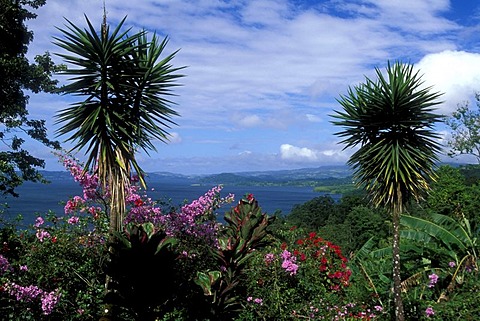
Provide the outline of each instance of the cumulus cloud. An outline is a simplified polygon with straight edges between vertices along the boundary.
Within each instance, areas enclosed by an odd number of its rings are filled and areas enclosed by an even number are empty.
[[[473,53],[462,51],[452,51],[448,50],[437,53],[427,55],[415,65],[423,76],[426,85],[433,86],[434,91],[444,92],[444,94],[441,99],[445,102],[439,108],[441,112],[447,114],[455,110],[458,104],[471,99],[476,91],[480,91],[480,53]]]
[[[250,166],[260,167],[318,165],[346,160],[346,155],[331,143],[334,130],[327,117],[338,105],[334,100],[350,86],[364,81],[364,76],[374,76],[373,66],[383,68],[388,60],[399,59],[418,61],[416,65],[425,76],[424,80],[445,94],[441,112],[453,111],[457,104],[469,98],[474,90],[478,90],[480,54],[460,50],[462,43],[479,43],[473,41],[478,33],[464,33],[468,26],[462,20],[450,21],[444,13],[452,14],[449,0],[405,0],[299,1],[285,0],[228,1],[167,1],[147,0],[137,1],[107,0],[107,21],[113,26],[127,14],[126,27],[133,27],[133,31],[144,29],[171,37],[165,53],[168,54],[180,48],[173,62],[173,66],[189,66],[181,72],[187,76],[180,79],[181,87],[175,88],[174,107],[182,116],[177,121],[182,128],[170,138],[170,148],[186,149],[174,155],[183,155],[182,161],[172,160],[172,166],[184,166],[185,170],[221,165],[223,159],[222,169],[246,167],[248,158]],[[60,36],[54,26],[64,26],[64,16],[83,29],[86,25],[83,13],[87,15],[96,27],[102,22],[102,2],[97,0],[67,0],[62,2],[48,1],[38,12],[38,18],[30,21],[29,25],[35,33],[35,40],[29,48],[29,55],[60,51],[51,42],[53,36]],[[69,106],[66,102],[40,100],[32,95],[30,113],[50,122],[51,115],[62,106]],[[261,152],[243,144],[244,136],[262,138],[257,144],[262,144]],[[235,154],[231,159],[225,157],[232,146],[239,146],[237,152],[249,147],[254,153]],[[220,155],[211,161],[202,155]],[[193,139],[195,143],[191,148],[184,148]],[[287,136],[292,145],[283,143]],[[242,161],[235,165],[237,158]]]
[[[259,116],[257,115],[247,115],[239,119],[238,120],[238,124],[243,127],[252,127],[260,125],[262,122]]]
[[[317,152],[311,149],[304,147],[298,147],[288,144],[282,144],[280,147],[281,158],[283,159],[297,161],[297,160],[304,161],[318,161]]]

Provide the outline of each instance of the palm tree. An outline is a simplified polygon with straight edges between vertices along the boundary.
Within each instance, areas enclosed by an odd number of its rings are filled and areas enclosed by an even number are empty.
[[[152,142],[156,139],[165,142],[169,139],[166,129],[175,124],[171,119],[177,112],[170,107],[173,103],[169,98],[172,94],[171,89],[176,85],[175,80],[183,76],[175,73],[182,68],[174,68],[170,63],[176,53],[160,58],[168,42],[167,37],[161,41],[154,35],[151,41],[147,40],[145,30],[128,36],[129,29],[121,32],[125,18],[119,24],[112,33],[106,24],[104,15],[104,22],[98,34],[86,16],[88,28],[83,30],[67,20],[66,29],[59,29],[63,35],[64,39],[56,37],[54,43],[68,52],[57,54],[69,64],[79,68],[66,70],[63,74],[72,76],[70,83],[61,89],[63,93],[86,98],[57,113],[57,124],[62,124],[61,128],[56,132],[60,135],[70,135],[67,140],[75,143],[73,150],[85,149],[89,155],[84,169],[98,168],[98,174],[104,189],[110,193],[110,232],[120,231],[125,209],[125,190],[129,183],[132,168],[138,175],[144,185],[143,173],[135,158],[135,153],[139,148],[147,152],[156,149]]]
[[[377,82],[367,78],[365,83],[349,89],[347,95],[341,95],[339,101],[344,111],[336,111],[332,117],[336,119],[333,124],[344,128],[335,135],[344,138],[341,142],[348,148],[360,145],[358,150],[350,157],[348,164],[354,169],[354,179],[357,186],[365,188],[376,206],[384,206],[391,212],[393,225],[393,265],[394,299],[396,320],[404,320],[403,305],[401,295],[401,285],[399,243],[399,234],[400,217],[406,203],[412,199],[419,200],[429,187],[428,183],[434,176],[434,167],[440,147],[435,140],[439,137],[433,132],[433,125],[441,120],[441,116],[434,113],[434,106],[440,103],[436,99],[442,94],[430,92],[430,87],[425,88],[418,72],[414,72],[413,66],[397,62],[393,65],[388,63],[385,76],[376,67]]]

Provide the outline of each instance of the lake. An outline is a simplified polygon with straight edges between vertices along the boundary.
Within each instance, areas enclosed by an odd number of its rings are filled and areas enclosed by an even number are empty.
[[[12,218],[22,214],[27,224],[33,222],[38,213],[42,214],[52,210],[59,214],[63,214],[63,206],[59,202],[64,202],[76,195],[81,195],[82,190],[80,186],[72,180],[54,180],[48,184],[42,184],[27,182],[18,188],[19,198],[7,197],[4,201],[8,203],[8,208],[4,210],[6,218]],[[289,213],[294,205],[303,203],[323,194],[314,191],[312,187],[280,186],[241,186],[225,185],[220,196],[227,196],[229,192],[235,194],[236,203],[245,193],[251,193],[256,197],[263,212],[272,214],[279,209],[284,216]],[[195,184],[188,180],[175,180],[169,179],[165,181],[148,181],[148,188],[153,190],[149,190],[148,196],[155,200],[162,200],[171,199],[173,205],[181,204],[184,200],[193,201],[215,185],[203,185]],[[234,204],[222,208],[217,212],[222,215]]]

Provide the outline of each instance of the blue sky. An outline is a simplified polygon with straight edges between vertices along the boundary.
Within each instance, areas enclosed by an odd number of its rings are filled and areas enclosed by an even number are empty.
[[[126,22],[135,31],[144,29],[170,38],[167,53],[180,49],[173,63],[177,66],[187,66],[180,87],[176,89],[175,108],[182,116],[174,119],[178,125],[169,130],[172,136],[169,144],[157,143],[158,152],[138,155],[139,162],[145,171],[166,171],[188,174],[290,169],[345,163],[352,151],[343,151],[329,117],[339,106],[335,99],[346,92],[348,88],[374,76],[374,67],[384,69],[388,61],[398,60],[413,63],[420,71],[426,84],[434,86],[434,90],[446,93],[438,113],[449,114],[463,101],[471,100],[475,91],[480,89],[480,2],[461,0],[378,0],[326,1],[278,0],[233,1],[209,0],[188,1],[174,0],[147,0],[137,1],[105,0],[109,24],[116,25],[121,18],[128,16]],[[55,27],[64,27],[64,17],[80,26],[85,26],[84,13],[97,27],[101,24],[103,0],[47,0],[46,5],[37,11],[38,18],[27,23],[36,35],[28,55],[40,54],[47,50],[53,53],[60,51],[52,43],[52,37],[60,35]],[[46,119],[51,138],[56,128],[53,123],[53,115],[73,101],[68,97],[43,95],[31,96],[29,107],[31,116]],[[28,142],[28,148],[33,154],[46,159],[49,171],[61,168],[56,159],[41,144]],[[449,137],[445,128],[438,127],[441,137]],[[55,62],[63,62],[56,56]],[[83,158],[82,151],[76,156]]]

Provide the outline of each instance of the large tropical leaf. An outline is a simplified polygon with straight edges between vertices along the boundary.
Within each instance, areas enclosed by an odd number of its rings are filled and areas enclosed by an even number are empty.
[[[407,215],[403,215],[401,218],[401,224],[415,231],[403,231],[404,235],[408,236],[409,232],[410,234],[421,235],[413,232],[417,231],[421,231],[424,236],[422,240],[418,239],[416,240],[425,242],[426,241],[430,242],[433,237],[437,242],[442,244],[449,249],[454,249],[461,253],[465,253],[474,249],[474,242],[471,237],[461,225],[452,218],[441,214],[433,214],[430,220]]]

